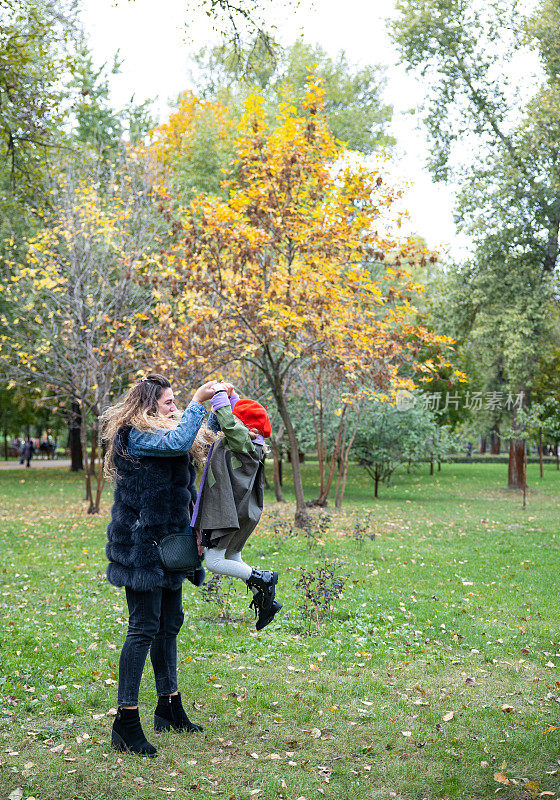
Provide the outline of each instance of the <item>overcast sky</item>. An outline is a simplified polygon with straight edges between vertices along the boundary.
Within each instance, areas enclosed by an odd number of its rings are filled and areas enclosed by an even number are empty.
[[[395,174],[414,182],[407,193],[406,202],[414,229],[427,239],[429,246],[447,248],[455,257],[465,252],[465,241],[457,237],[452,217],[453,192],[445,186],[435,185],[423,167],[428,146],[417,120],[408,112],[422,100],[422,89],[397,63],[397,55],[386,33],[386,18],[393,10],[393,0],[303,0],[287,14],[278,0],[274,21],[278,38],[284,44],[290,44],[300,35],[313,44],[319,43],[333,57],[343,48],[350,61],[361,66],[367,64],[383,64],[387,66],[386,101],[396,107],[392,133],[397,137],[398,147],[394,156]],[[185,0],[82,0],[84,24],[96,62],[110,61],[118,50],[123,63],[121,74],[112,78],[113,102],[124,105],[133,95],[137,101],[157,97],[156,109],[161,121],[168,115],[170,102],[183,90],[189,88],[189,58],[203,46],[217,39],[205,14],[192,14]]]

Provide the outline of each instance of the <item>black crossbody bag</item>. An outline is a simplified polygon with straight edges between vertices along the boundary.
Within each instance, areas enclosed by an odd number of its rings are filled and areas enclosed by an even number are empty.
[[[184,533],[171,534],[162,538],[156,545],[158,552],[160,561],[165,570],[172,572],[188,572],[196,569],[201,566],[202,562],[201,556],[199,555],[196,534],[189,525],[187,529]]]

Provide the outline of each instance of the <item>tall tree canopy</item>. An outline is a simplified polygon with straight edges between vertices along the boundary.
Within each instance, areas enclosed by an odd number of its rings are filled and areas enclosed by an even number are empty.
[[[399,381],[411,385],[403,376],[403,369],[414,375],[420,346],[426,342],[443,342],[418,325],[411,298],[419,288],[404,271],[403,264],[426,258],[429,254],[417,247],[417,240],[398,235],[399,213],[393,209],[399,193],[388,185],[379,169],[352,168],[341,159],[343,152],[329,131],[319,80],[309,85],[300,110],[285,104],[273,129],[267,127],[262,94],[248,99],[236,145],[235,178],[229,182],[227,200],[199,195],[176,221],[178,241],[161,256],[154,279],[161,302],[157,308],[157,327],[152,321],[146,330],[146,347],[158,352],[161,365],[183,368],[189,375],[194,361],[209,370],[229,370],[238,361],[252,365],[261,375],[285,425],[290,445],[297,505],[296,521],[302,522],[306,515],[298,457],[299,445],[287,401],[288,388],[298,369],[314,363],[328,365],[331,375],[343,374],[348,392],[360,393],[364,385],[389,392]]]
[[[554,43],[560,37],[559,4],[556,0],[543,1],[532,16],[524,15],[517,4],[496,0],[482,5],[474,0],[398,0],[398,15],[392,30],[406,65],[425,74],[430,84],[425,110],[425,121],[432,140],[431,168],[438,179],[447,177],[452,166],[463,185],[456,208],[457,221],[474,238],[475,254],[468,262],[448,272],[445,291],[450,315],[462,319],[464,326],[458,333],[476,352],[479,363],[483,363],[485,388],[497,387],[523,392],[527,400],[536,380],[537,357],[542,341],[556,335],[549,324],[551,307],[556,303],[558,240],[560,224],[560,85]],[[521,101],[509,76],[521,45],[538,54],[542,67],[541,79],[535,82],[533,96]],[[515,438],[511,441],[509,479],[510,486],[524,485],[523,440]],[[459,160],[467,144],[469,157]]]

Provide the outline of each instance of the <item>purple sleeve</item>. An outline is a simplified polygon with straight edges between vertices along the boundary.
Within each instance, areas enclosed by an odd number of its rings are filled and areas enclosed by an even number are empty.
[[[229,405],[230,403],[226,390],[222,390],[215,393],[211,400],[211,405],[214,412]]]
[[[233,392],[229,399],[230,405],[232,410],[232,412],[234,407],[240,398],[238,394],[234,392]]]

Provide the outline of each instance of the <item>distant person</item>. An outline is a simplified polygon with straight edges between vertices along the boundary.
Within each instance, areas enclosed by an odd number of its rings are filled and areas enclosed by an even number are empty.
[[[20,463],[26,462],[26,467],[29,468],[30,466],[30,462],[35,452],[35,448],[33,443],[31,439],[27,437],[23,447]]]
[[[467,442],[466,451],[466,455],[469,460],[472,456],[472,453],[473,445],[471,441],[469,441]]]

